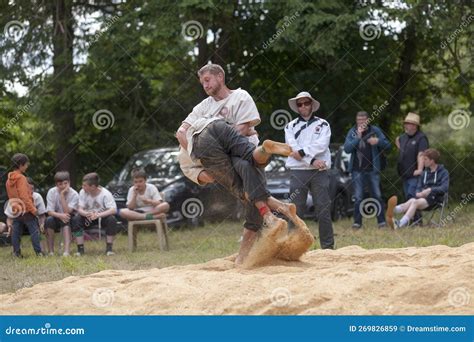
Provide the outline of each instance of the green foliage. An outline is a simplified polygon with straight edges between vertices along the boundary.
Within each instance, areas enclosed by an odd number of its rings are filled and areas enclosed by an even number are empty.
[[[254,97],[262,117],[262,124],[257,128],[262,138],[284,139],[283,131],[274,129],[270,123],[270,114],[279,109],[289,110],[287,100],[301,90],[308,90],[322,103],[318,114],[330,121],[333,134],[332,142],[342,142],[347,131],[353,123],[355,111],[364,110],[372,113],[385,102],[390,104],[372,121],[382,126],[393,143],[401,128],[400,122],[409,110],[419,112],[424,123],[446,116],[455,109],[464,108],[473,113],[472,89],[472,29],[469,2],[402,1],[399,6],[387,1],[296,1],[234,2],[188,0],[184,1],[129,1],[119,4],[110,1],[76,2],[59,0],[51,2],[33,1],[28,7],[22,2],[3,2],[0,6],[0,28],[17,19],[27,29],[19,41],[0,36],[0,51],[3,62],[0,67],[0,125],[6,125],[21,105],[33,103],[26,113],[0,139],[3,145],[0,163],[6,165],[12,152],[23,151],[31,156],[34,178],[50,183],[52,174],[65,152],[57,154],[58,148],[68,143],[74,156],[78,176],[96,169],[106,183],[133,153],[147,148],[176,145],[174,132],[184,118],[204,96],[195,71],[209,60],[224,65],[230,88],[243,87]],[[71,73],[51,72],[53,59],[60,62],[63,57],[52,50],[53,38],[60,28],[53,25],[51,5],[64,2],[72,7],[74,31],[74,68]],[[113,113],[113,126],[102,130],[93,125],[93,116],[99,109]],[[184,38],[184,25],[191,21],[198,21],[203,29],[195,40]],[[379,31],[376,39],[364,40],[359,29],[363,23],[373,23]],[[22,99],[11,92],[9,81],[20,82],[30,90]],[[60,128],[73,119],[75,133],[67,137]],[[389,156],[388,178],[397,155],[394,150]],[[386,183],[393,192],[399,189],[398,183]],[[94,21],[97,31],[86,25],[87,21]],[[459,153],[471,153],[467,144]]]

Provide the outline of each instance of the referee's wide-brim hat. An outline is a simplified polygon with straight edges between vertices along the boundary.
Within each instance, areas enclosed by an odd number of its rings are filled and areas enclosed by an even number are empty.
[[[295,97],[288,100],[289,107],[295,112],[299,114],[298,108],[296,103],[298,99],[303,98],[309,98],[312,102],[312,112],[314,112],[318,110],[320,106],[320,103],[312,97],[310,93],[308,92],[302,91],[304,92],[301,92]]]

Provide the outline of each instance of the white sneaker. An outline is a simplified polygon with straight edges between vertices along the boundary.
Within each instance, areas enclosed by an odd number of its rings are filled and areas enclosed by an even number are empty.
[[[79,257],[83,256],[82,255],[80,252],[76,252],[75,254],[74,252],[74,256]]]
[[[116,254],[112,251],[107,251],[106,254],[106,256],[112,256]]]
[[[69,257],[70,255],[70,253],[66,252],[65,252],[61,255],[64,257]]]
[[[394,224],[394,229],[398,230],[398,229],[402,228],[400,224],[400,221],[395,219],[393,220]]]
[[[55,255],[54,252],[50,252],[49,251],[48,256],[54,256]]]

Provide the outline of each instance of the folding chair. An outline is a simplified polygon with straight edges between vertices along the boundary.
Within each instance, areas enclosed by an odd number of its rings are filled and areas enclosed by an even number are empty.
[[[441,221],[442,223],[444,216],[446,208],[447,210],[449,197],[448,193],[445,193],[443,197],[443,201],[432,208],[428,210],[422,210],[422,212],[427,212],[431,213],[429,215],[428,224],[431,225],[435,226],[439,228],[442,226]],[[418,224],[422,219],[421,216],[418,220],[414,221],[410,224],[410,228]],[[437,222],[433,220],[434,215],[439,211],[440,213],[439,218]]]

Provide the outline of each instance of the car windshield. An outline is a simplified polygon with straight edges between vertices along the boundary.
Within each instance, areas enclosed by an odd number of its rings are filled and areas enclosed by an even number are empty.
[[[124,182],[131,181],[131,173],[133,169],[138,168],[144,169],[149,179],[158,179],[173,178],[181,175],[181,172],[178,161],[178,151],[147,151],[147,152],[134,155],[127,163],[119,175],[119,181]]]

